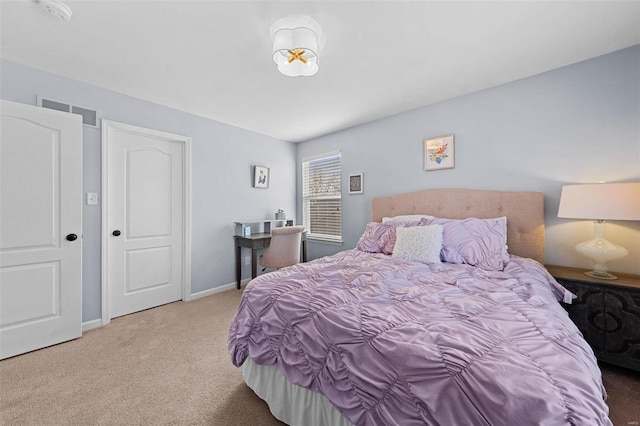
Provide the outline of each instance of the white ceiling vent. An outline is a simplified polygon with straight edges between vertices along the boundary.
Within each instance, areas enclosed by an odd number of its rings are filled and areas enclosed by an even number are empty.
[[[82,124],[90,127],[99,128],[100,126],[99,112],[88,108],[61,102],[56,100],[49,99],[38,95],[37,98],[37,105],[46,108],[66,112],[82,115]]]

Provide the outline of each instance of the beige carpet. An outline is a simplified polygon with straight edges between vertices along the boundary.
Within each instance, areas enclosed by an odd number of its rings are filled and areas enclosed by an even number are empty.
[[[109,326],[87,332],[80,339],[37,351],[0,362],[0,425],[283,425],[270,415],[268,408],[243,382],[239,371],[231,364],[227,349],[228,326],[240,299],[241,291],[231,290],[187,303],[179,302],[115,319]],[[616,425],[625,426],[640,421],[640,375],[630,374],[628,370],[605,367],[604,380],[610,395],[611,417]]]
[[[270,415],[266,405],[243,383],[240,373],[231,363],[227,348],[228,327],[240,299],[241,291],[232,290],[187,303],[178,302],[115,319],[106,327],[87,332],[79,339],[16,357],[0,362],[0,424],[5,425],[214,425],[282,425]]]

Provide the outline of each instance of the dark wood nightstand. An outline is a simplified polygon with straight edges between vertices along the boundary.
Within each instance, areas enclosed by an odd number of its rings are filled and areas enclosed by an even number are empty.
[[[615,273],[617,280],[600,280],[584,275],[584,269],[547,265],[545,266],[554,278],[568,290],[577,295],[572,304],[562,304],[587,341],[592,347],[597,358],[602,361],[640,371],[640,276],[629,274]]]

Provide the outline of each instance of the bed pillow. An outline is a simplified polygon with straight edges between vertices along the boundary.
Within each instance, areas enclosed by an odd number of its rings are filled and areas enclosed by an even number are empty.
[[[396,228],[415,226],[425,226],[430,220],[424,219],[420,221],[404,222],[389,221],[380,223],[378,222],[372,222],[368,223],[363,234],[361,236],[356,247],[360,250],[365,252],[376,253],[392,254],[396,239]]]
[[[441,263],[440,255],[443,241],[443,225],[434,225],[396,228],[396,240],[393,252],[392,257],[426,264]]]
[[[444,262],[473,265],[485,270],[497,270],[502,271],[509,260],[506,243],[507,231],[507,221],[505,217],[486,219],[471,218],[460,220],[437,218],[430,222],[434,224],[441,224],[443,228],[443,245],[441,253],[441,257]]]
[[[400,222],[412,222],[419,221],[423,219],[434,219],[434,216],[422,214],[416,214],[412,215],[400,215],[392,217],[383,217],[381,222],[387,222],[391,221]]]
[[[385,241],[381,239],[384,237],[383,229],[378,222],[371,222],[366,225],[365,231],[360,237],[358,242],[356,248],[362,251],[372,253],[380,253],[385,244]]]

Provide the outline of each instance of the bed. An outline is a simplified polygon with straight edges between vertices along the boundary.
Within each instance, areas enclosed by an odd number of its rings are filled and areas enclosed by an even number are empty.
[[[233,364],[241,368],[245,382],[265,401],[276,418],[290,425],[538,425],[543,424],[610,425],[601,375],[592,351],[558,301],[570,302],[573,296],[552,278],[542,265],[544,258],[543,197],[541,193],[446,189],[429,190],[378,198],[372,200],[372,222],[367,225],[356,248],[260,276],[248,283],[229,331],[229,349]]]

